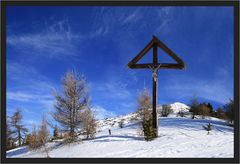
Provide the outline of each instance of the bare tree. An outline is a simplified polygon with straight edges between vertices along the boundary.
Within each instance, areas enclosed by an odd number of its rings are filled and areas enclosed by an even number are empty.
[[[35,150],[41,147],[41,145],[42,147],[41,142],[38,136],[38,131],[36,125],[33,125],[32,131],[30,135],[29,133],[26,138],[26,142],[29,147],[30,150]]]
[[[87,139],[89,138],[93,138],[95,136],[97,124],[95,119],[94,116],[94,115],[90,108],[86,108],[82,116],[83,118],[83,129],[86,133],[87,137]]]
[[[42,121],[40,127],[39,126],[38,136],[40,143],[41,146],[43,146],[47,156],[49,159],[49,155],[46,143],[49,141],[49,134],[48,123],[47,119],[45,115],[42,116]]]
[[[48,126],[49,126],[47,119],[45,115],[44,116],[43,114],[41,123],[38,128],[38,130],[34,124],[33,128],[32,133],[28,135],[27,134],[26,142],[29,146],[30,149],[35,150],[43,147],[45,152],[46,152],[47,157],[49,158],[49,152],[47,147],[47,143],[49,140],[49,130]]]
[[[138,97],[138,109],[137,107],[138,113],[139,115],[142,120],[142,125],[141,129],[143,132],[145,140],[148,141],[152,140],[155,136],[152,124],[152,117],[151,102],[151,98],[149,92],[145,87],[144,90],[141,92],[140,93]]]
[[[226,113],[225,112],[222,108],[218,108],[216,111],[216,117],[222,119],[227,119]]]
[[[173,113],[173,110],[172,110],[170,105],[162,105],[161,115],[162,117],[166,117],[170,114]]]
[[[199,113],[202,117],[203,120],[205,117],[210,115],[210,109],[207,105],[203,103],[204,104],[200,104],[199,107]]]
[[[17,137],[18,142],[18,146],[21,146],[22,144],[22,142],[20,142],[24,139],[23,136],[24,135],[28,132],[27,127],[26,129],[22,123],[22,117],[23,119],[22,112],[20,109],[17,109],[15,113],[10,118],[11,125],[14,130],[12,132],[14,136],[15,134],[16,139]]]
[[[38,134],[41,142],[42,142],[42,145],[44,145],[48,142],[49,138],[49,132],[48,123],[47,119],[45,115],[43,115],[42,118],[41,125],[40,125]]]
[[[149,111],[151,107],[151,99],[148,89],[144,88],[143,91],[142,90],[138,96],[138,103],[137,110],[138,114],[142,119],[146,118],[146,119],[150,116],[148,115],[152,113],[150,112]]]
[[[55,109],[56,109],[54,113],[53,112],[53,117],[56,121],[60,123],[66,132],[68,132],[69,141],[72,142],[77,138],[76,130],[82,122],[82,118],[81,116],[84,109],[88,106],[89,100],[85,78],[76,73],[77,72],[70,71],[64,76],[63,81],[63,94],[55,92],[54,95],[56,100]]]

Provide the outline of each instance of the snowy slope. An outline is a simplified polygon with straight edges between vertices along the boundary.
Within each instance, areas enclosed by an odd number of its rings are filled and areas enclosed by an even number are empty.
[[[129,113],[129,114],[122,116],[114,117],[110,118],[106,118],[98,121],[99,129],[100,130],[109,128],[113,127],[117,127],[119,126],[119,122],[122,120],[124,124],[133,123],[139,121],[140,119],[137,115],[136,113]],[[173,111],[172,115],[176,116],[177,113],[180,112],[180,111],[185,113],[188,114],[189,112],[190,107],[184,104],[179,102],[174,102],[176,103],[170,104],[171,108]],[[160,111],[162,110],[162,106],[161,105],[157,107],[158,115],[159,118],[160,116]]]
[[[132,112],[131,114],[99,121],[100,125],[95,139],[91,140],[85,140],[82,142],[69,145],[62,145],[60,141],[56,142],[48,143],[50,158],[59,157],[74,157],[78,158],[85,157],[173,157],[207,157],[209,158],[216,157],[220,158],[233,157],[233,128],[229,126],[222,120],[215,118],[209,117],[206,119],[192,119],[188,117],[176,117],[176,115],[172,115],[169,117],[159,117],[159,137],[151,142],[146,142],[141,135],[139,137],[139,125],[138,121],[133,119],[136,114]],[[46,157],[46,154],[43,149],[36,151],[28,151],[26,147],[23,147],[8,151],[6,156],[15,158],[24,157]],[[207,133],[202,126],[208,123],[213,124],[213,129],[208,136]],[[124,118],[124,127],[122,128],[118,127],[118,122]],[[185,108],[183,105],[177,104],[175,102],[176,109]],[[108,129],[110,128],[112,132],[111,136],[108,135]]]
[[[173,113],[177,114],[179,112],[189,112],[190,107],[184,104],[179,102],[174,102],[176,103],[170,104],[170,105],[173,110]]]

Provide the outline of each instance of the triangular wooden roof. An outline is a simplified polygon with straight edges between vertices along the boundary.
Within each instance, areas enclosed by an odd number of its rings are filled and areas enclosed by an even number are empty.
[[[164,51],[172,58],[177,62],[176,64],[172,63],[158,63],[159,66],[160,64],[160,68],[158,69],[182,69],[186,66],[185,65],[182,59],[181,59],[170,49],[162,42],[155,36],[153,34],[153,38],[141,52],[136,56],[128,63],[128,67],[133,69],[142,68],[149,68],[149,66],[153,67],[157,66],[152,64],[154,63],[137,64],[137,63],[149,50],[155,46],[159,47]]]

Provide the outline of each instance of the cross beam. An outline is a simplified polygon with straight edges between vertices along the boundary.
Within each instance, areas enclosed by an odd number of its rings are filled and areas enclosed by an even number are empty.
[[[153,120],[152,125],[155,132],[155,137],[159,136],[158,135],[158,119],[157,114],[158,86],[158,70],[161,69],[181,69],[185,68],[185,64],[182,59],[181,59],[170,49],[162,42],[155,36],[153,36],[153,38],[140,53],[136,56],[128,63],[128,67],[132,69],[152,69],[153,73],[152,72],[153,77],[152,79],[153,83],[152,94],[152,115]],[[165,51],[170,57],[174,59],[177,63],[159,63],[158,60],[158,47],[159,47]],[[137,63],[152,47],[153,49],[153,61],[152,63],[138,64]]]
[[[141,64],[137,64],[138,61],[152,48],[153,48],[154,45],[162,49],[167,54],[177,62],[178,63],[157,63],[162,65],[161,66],[159,69],[165,68],[166,69],[182,69],[186,66],[185,65],[182,59],[181,59],[169,48],[155,36],[153,36],[153,38],[142,51],[138,54],[128,63],[128,67],[133,69],[136,68],[149,68],[148,65],[149,65],[153,66],[152,63]]]
[[[147,63],[143,64],[134,64],[130,66],[129,67],[129,68],[134,69],[149,69],[149,65],[151,67],[157,66],[156,65],[159,66],[160,64],[160,68],[158,69],[182,69],[182,65],[178,64],[166,63],[157,63],[155,66],[153,63]]]

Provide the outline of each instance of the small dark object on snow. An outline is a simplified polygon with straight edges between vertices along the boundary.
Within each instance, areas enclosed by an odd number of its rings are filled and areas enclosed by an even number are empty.
[[[212,129],[212,125],[210,123],[206,126],[203,126],[203,127],[207,132],[208,130],[207,136]]]
[[[111,130],[109,128],[109,135],[111,135]]]
[[[185,117],[185,113],[183,111],[179,111],[177,114],[177,116],[184,117]]]

